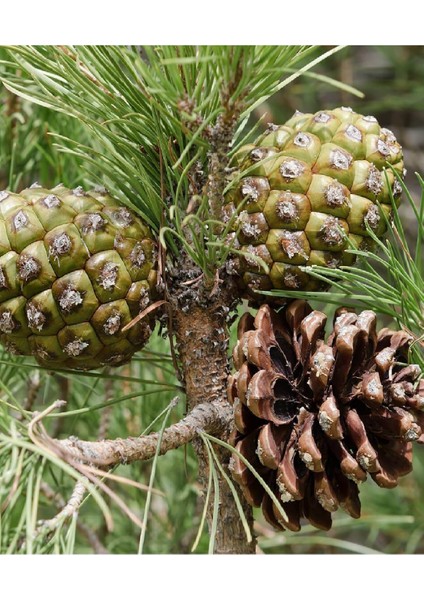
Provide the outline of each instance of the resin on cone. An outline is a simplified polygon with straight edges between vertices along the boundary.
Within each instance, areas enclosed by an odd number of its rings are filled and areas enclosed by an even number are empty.
[[[380,126],[374,117],[357,114],[349,108],[344,107],[313,114],[296,113],[284,126],[272,125],[255,143],[243,147],[234,155],[233,164],[244,175],[228,193],[224,210],[224,221],[231,221],[233,232],[230,237],[237,254],[232,265],[242,278],[242,286],[248,290],[256,291],[273,289],[292,290],[311,290],[322,289],[324,285],[301,268],[312,265],[335,267],[354,263],[355,255],[346,251],[350,248],[367,249],[372,246],[368,228],[379,238],[384,232],[391,209],[391,195],[398,201],[402,188],[389,165],[400,175],[404,174],[402,149],[391,131]]]
[[[332,523],[332,513],[340,507],[355,519],[360,516],[359,486],[369,477],[384,489],[397,486],[399,478],[412,470],[412,441],[424,442],[424,385],[418,365],[407,365],[408,349],[413,339],[403,331],[396,332],[386,329],[376,332],[376,315],[371,310],[356,314],[343,309],[337,312],[332,332],[324,342],[325,313],[312,310],[306,302],[296,299],[278,313],[267,305],[262,305],[255,318],[248,312],[240,320],[238,334],[239,338],[233,353],[236,373],[229,378],[228,394],[235,410],[235,428],[231,439],[238,452],[245,457],[272,489],[285,512],[283,516],[266,491],[240,458],[234,453],[231,466],[234,479],[240,484],[248,503],[261,508],[265,517],[275,528],[299,531],[302,517],[318,528],[328,530]]]
[[[136,214],[110,197],[104,189],[86,192],[81,188],[71,190],[61,185],[49,190],[36,184],[18,194],[6,191],[0,193],[0,340],[10,353],[34,356],[41,365],[48,367],[70,367],[80,369],[92,369],[107,365],[117,366],[129,360],[133,354],[144,346],[151,333],[152,322],[146,318],[123,333],[122,328],[149,305],[156,285],[156,249],[151,232]]]

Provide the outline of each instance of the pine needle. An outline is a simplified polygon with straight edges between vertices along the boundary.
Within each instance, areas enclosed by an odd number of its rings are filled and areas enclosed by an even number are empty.
[[[162,422],[162,424],[158,434],[158,439],[155,454],[152,463],[151,471],[144,512],[140,536],[138,553],[142,555],[144,546],[147,528],[147,523],[149,514],[154,482],[163,434],[167,422],[171,412],[178,402],[178,398],[172,400],[168,407]]]

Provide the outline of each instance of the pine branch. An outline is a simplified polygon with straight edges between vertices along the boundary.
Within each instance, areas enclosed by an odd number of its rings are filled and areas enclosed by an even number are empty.
[[[60,440],[50,438],[43,428],[37,435],[38,441],[66,461],[70,459],[74,462],[80,462],[105,467],[111,467],[118,464],[126,464],[142,460],[147,460],[154,457],[156,451],[158,439],[158,433],[153,433],[135,438],[94,441],[87,441],[71,438]],[[198,404],[189,414],[177,423],[173,424],[164,430],[159,453],[162,455],[173,449],[186,445],[198,436],[199,431],[204,431],[218,435],[227,429],[232,417],[232,410],[229,405],[223,406],[222,402]]]

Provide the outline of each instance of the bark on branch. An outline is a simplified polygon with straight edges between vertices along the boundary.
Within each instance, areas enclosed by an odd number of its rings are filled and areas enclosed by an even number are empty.
[[[77,481],[71,496],[68,501],[64,503],[59,512],[52,518],[41,522],[35,532],[35,535],[45,534],[54,530],[64,521],[72,517],[74,513],[78,512],[86,491],[86,487],[83,481]]]
[[[71,458],[76,461],[103,467],[110,467],[117,464],[125,464],[136,461],[150,459],[155,455],[159,433],[153,433],[141,437],[96,441],[87,441],[71,438],[61,440],[51,439],[42,441],[65,460]],[[232,409],[228,404],[217,401],[216,402],[199,404],[183,419],[165,429],[163,433],[159,454],[163,455],[170,450],[180,447],[192,441],[201,430],[214,435],[219,435],[227,429],[232,417]]]
[[[79,531],[85,536],[88,542],[96,554],[109,554],[108,550],[105,547],[100,540],[96,532],[78,519],[76,526]],[[54,490],[43,480],[40,484],[40,490],[49,502],[53,502],[60,511],[59,515],[63,514],[63,510],[66,509],[67,504],[72,501],[72,499],[67,503],[63,497],[59,492]],[[44,526],[47,523],[51,525],[56,520],[57,524],[61,521],[57,521],[58,515],[55,518],[43,522]],[[72,516],[73,513],[69,514],[68,510],[66,516]],[[74,498],[75,490],[72,495]]]

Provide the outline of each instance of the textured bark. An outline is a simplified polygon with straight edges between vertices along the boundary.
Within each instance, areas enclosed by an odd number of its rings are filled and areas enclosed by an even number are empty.
[[[102,467],[110,467],[117,464],[134,462],[140,460],[148,460],[156,454],[159,433],[152,433],[144,436],[121,439],[110,439],[98,441],[92,441],[80,440],[74,437],[61,440],[46,438],[42,440],[44,444],[52,448],[56,454],[62,456],[65,460],[69,459]],[[183,419],[165,429],[162,436],[162,441],[159,452],[160,455],[189,443],[198,435],[199,429],[215,435],[219,435],[228,428],[228,424],[232,418],[232,410],[230,405],[223,406],[219,403],[201,403]]]
[[[174,325],[188,403],[188,411],[194,410],[199,403],[208,400],[221,407],[222,412],[228,411],[230,407],[226,393],[227,377],[229,372],[228,349],[228,332],[225,308],[232,302],[221,293],[206,305],[193,304],[188,311],[177,310],[175,314]],[[248,543],[232,493],[223,476],[218,472],[220,502],[219,506],[218,523],[215,541],[215,554],[246,554],[255,552],[255,540]],[[198,437],[193,443],[199,462],[199,480],[205,493],[207,488],[209,473],[209,464],[206,449]],[[217,445],[215,450],[221,463],[229,477],[228,464],[231,453]],[[251,508],[239,493],[240,500],[252,532],[253,530],[253,520]],[[208,522],[210,527],[212,521],[213,507],[213,496],[208,505]],[[219,436],[224,440],[228,437],[230,427]]]

